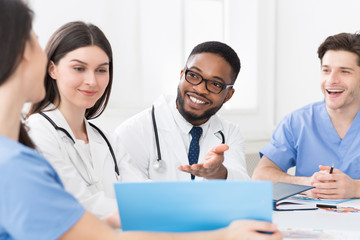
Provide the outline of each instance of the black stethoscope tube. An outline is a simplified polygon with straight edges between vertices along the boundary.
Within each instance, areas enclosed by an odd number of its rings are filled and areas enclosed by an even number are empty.
[[[218,134],[219,132],[222,138],[222,144],[225,144],[225,137],[222,131],[218,131]]]
[[[110,152],[112,156],[114,163],[115,167],[115,171],[119,177],[119,170],[115,155],[112,147],[110,143],[103,132],[97,127],[93,124],[89,122],[89,125],[96,129],[103,138],[107,144]],[[51,123],[55,129],[61,131],[67,135],[72,141],[75,145],[75,141],[67,130],[61,127],[57,126],[55,122],[48,116],[45,113],[41,112],[40,111],[40,115],[41,115]]]
[[[161,153],[159,141],[157,126],[155,116],[154,109],[154,105],[152,105],[152,118],[154,131],[156,144],[157,152],[157,157],[158,155],[157,161],[160,161],[161,159]]]

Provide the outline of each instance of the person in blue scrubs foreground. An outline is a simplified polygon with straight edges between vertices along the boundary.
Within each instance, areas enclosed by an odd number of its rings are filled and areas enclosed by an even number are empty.
[[[336,35],[328,37],[318,48],[318,56],[321,62],[321,89],[324,95],[324,101],[313,103],[295,111],[288,115],[282,120],[273,134],[271,141],[260,152],[261,160],[254,172],[253,179],[264,179],[268,180],[315,186],[316,188],[306,193],[309,197],[335,199],[350,198],[360,198],[360,80],[360,34],[341,33]],[[289,168],[296,165],[296,175],[292,176],[286,173]],[[330,168],[334,163],[334,169]]]
[[[62,182],[53,167],[37,152],[20,119],[22,109],[25,102],[39,102],[45,95],[44,80],[47,58],[39,44],[35,34],[32,30],[32,11],[20,0],[0,0],[0,132],[0,239],[38,239],[132,239],[271,239],[281,239],[281,234],[273,224],[267,222],[253,221],[235,221],[225,228],[213,231],[180,234],[168,233],[125,232],[117,233],[96,217],[85,210],[71,194],[65,191]],[[257,231],[275,232],[273,235],[262,234]]]

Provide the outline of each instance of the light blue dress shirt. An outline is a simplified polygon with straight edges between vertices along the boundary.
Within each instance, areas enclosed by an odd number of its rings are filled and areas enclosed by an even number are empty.
[[[70,229],[83,215],[85,211],[73,196],[65,191],[61,182],[57,174],[50,164],[34,150],[0,135],[0,240],[45,239],[49,240],[58,238]]]
[[[296,166],[296,176],[312,176],[315,172],[319,171],[318,165],[324,165],[331,166],[334,162],[334,167],[340,170],[355,179],[360,179],[360,117],[359,110],[344,138],[341,139],[334,128],[325,106],[325,101],[311,104],[295,111],[288,115],[280,122],[275,131],[269,144],[264,147],[260,152],[260,156],[264,155],[274,162],[285,172],[291,167]]]

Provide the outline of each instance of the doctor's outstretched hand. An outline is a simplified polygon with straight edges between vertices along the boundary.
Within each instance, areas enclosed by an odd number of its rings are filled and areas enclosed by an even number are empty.
[[[229,149],[229,146],[225,144],[220,144],[212,149],[207,153],[203,162],[197,164],[189,165],[183,165],[178,167],[179,170],[192,174],[199,177],[203,177],[207,179],[226,179],[227,177],[227,170],[223,164],[224,158],[224,152]]]

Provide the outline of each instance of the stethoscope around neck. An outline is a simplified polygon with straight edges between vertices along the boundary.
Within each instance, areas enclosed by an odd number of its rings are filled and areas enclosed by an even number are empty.
[[[155,109],[153,104],[152,107],[152,111],[151,109],[153,127],[155,138],[156,147],[157,151],[157,158],[155,162],[154,160],[153,167],[155,171],[161,172],[165,171],[166,167],[165,161],[161,159],[161,153],[159,139],[156,121],[155,116]],[[222,140],[222,144],[226,143],[225,142],[225,137],[222,131],[218,131],[218,132],[221,136]]]
[[[91,127],[98,131],[107,144],[112,157],[114,162],[115,168],[116,178],[118,178],[119,174],[119,170],[115,155],[112,147],[110,143],[103,132],[96,126],[93,124],[89,122],[88,122]],[[42,112],[40,112],[40,116],[41,115],[50,122],[55,129],[62,132],[75,144],[75,141],[67,130],[63,128],[58,126],[51,118],[44,113]],[[90,180],[90,181],[85,178],[82,173],[76,166],[73,161],[74,168],[75,167],[80,175],[83,179],[89,186],[95,184],[96,182],[92,180],[91,173],[90,175],[86,166],[83,167],[86,169],[86,170],[88,177]]]

